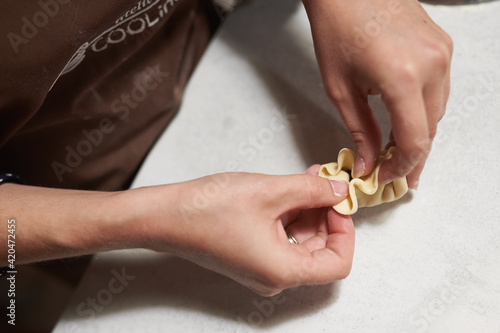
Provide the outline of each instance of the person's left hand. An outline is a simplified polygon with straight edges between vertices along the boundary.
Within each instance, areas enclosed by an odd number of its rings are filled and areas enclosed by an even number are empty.
[[[262,295],[272,296],[287,288],[299,286],[326,283],[345,278],[350,272],[354,249],[354,227],[350,216],[342,216],[331,208],[346,197],[349,188],[345,182],[330,181],[317,175],[318,166],[314,166],[304,175],[277,176],[243,173],[225,173],[206,177],[183,183],[130,190],[135,198],[132,204],[145,214],[141,219],[139,234],[147,242],[139,246],[174,254],[229,277]],[[286,233],[291,232],[300,244],[290,244]]]

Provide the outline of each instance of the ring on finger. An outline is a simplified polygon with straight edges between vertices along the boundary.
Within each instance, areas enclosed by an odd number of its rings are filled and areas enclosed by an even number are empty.
[[[295,237],[290,233],[287,233],[287,235],[288,239],[291,244],[299,244]]]

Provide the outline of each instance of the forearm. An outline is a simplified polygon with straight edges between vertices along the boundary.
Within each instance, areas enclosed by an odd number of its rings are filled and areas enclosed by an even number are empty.
[[[15,260],[17,264],[75,256],[93,253],[101,251],[141,246],[143,237],[140,217],[134,212],[134,197],[124,192],[117,192],[111,193],[54,189],[8,184],[0,186],[0,215],[2,220],[0,232],[0,265],[4,266],[7,262],[8,234],[7,220],[15,219]]]
[[[336,213],[329,207],[337,204],[346,197],[349,188],[345,182],[329,181],[313,172],[307,175],[273,176],[245,173],[225,173],[176,184],[147,187],[112,193],[60,190],[8,184],[0,186],[0,217],[4,222],[0,234],[0,265],[7,265],[8,220],[14,218],[16,222],[16,264],[87,254],[101,251],[128,248],[146,248],[179,256],[234,279],[262,295],[272,296],[286,288],[304,284],[326,283],[346,277],[350,270],[354,246],[354,227],[350,218]],[[292,223],[300,244],[290,245],[285,228]],[[281,219],[287,215],[287,222]]]

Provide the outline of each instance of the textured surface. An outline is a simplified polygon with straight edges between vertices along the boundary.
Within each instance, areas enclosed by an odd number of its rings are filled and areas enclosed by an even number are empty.
[[[334,180],[345,181],[349,183],[349,193],[348,197],[333,207],[338,212],[345,215],[351,215],[357,212],[358,208],[365,207],[371,207],[397,200],[407,193],[408,189],[406,178],[399,178],[390,183],[383,185],[379,184],[378,179],[378,174],[381,164],[392,157],[393,147],[388,150],[381,153],[378,159],[375,169],[369,174],[360,178],[354,178],[352,174],[354,169],[355,159],[355,155],[352,150],[345,148],[340,151],[338,155],[337,162],[333,162],[321,165],[318,175],[325,178]]]
[[[397,202],[359,210],[354,217],[356,228],[356,248],[352,273],[346,280],[327,286],[300,288],[285,292],[274,302],[258,296],[228,279],[179,259],[137,251],[99,254],[85,276],[54,332],[371,332],[433,332],[500,333],[500,223],[499,202],[500,102],[500,40],[498,29],[500,1],[476,5],[447,7],[426,6],[430,14],[454,38],[455,50],[452,68],[452,89],[447,114],[440,124],[438,135],[417,192],[413,191]],[[307,18],[298,1],[254,0],[231,16],[204,58],[190,84],[182,110],[151,153],[136,181],[135,186],[180,181],[235,168],[247,171],[278,174],[301,173],[311,164],[332,162],[342,147],[353,148],[350,138],[324,93],[315,61]],[[109,300],[104,296],[115,271],[123,268],[135,278]],[[373,98],[370,102],[379,120],[384,123],[383,134],[388,137],[387,115],[379,99]],[[87,305],[88,298],[100,298],[98,311]]]

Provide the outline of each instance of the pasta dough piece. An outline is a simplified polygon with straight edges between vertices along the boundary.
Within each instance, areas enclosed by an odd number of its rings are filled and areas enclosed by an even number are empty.
[[[382,186],[378,182],[378,172],[382,163],[391,158],[394,147],[381,153],[379,157],[375,168],[373,172],[363,177],[353,179],[352,172],[354,168],[355,155],[352,150],[345,148],[339,152],[337,164],[336,162],[322,165],[319,172],[319,176],[329,179],[345,181],[349,183],[349,193],[346,199],[332,207],[338,212],[345,215],[353,215],[358,209],[358,207],[369,207],[397,200],[407,193],[408,187],[406,177],[399,178],[388,184]]]

